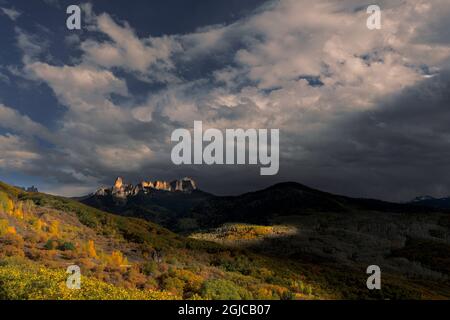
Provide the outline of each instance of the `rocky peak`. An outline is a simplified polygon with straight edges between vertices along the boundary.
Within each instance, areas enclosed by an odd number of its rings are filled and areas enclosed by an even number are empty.
[[[189,192],[197,189],[195,181],[192,179],[187,177],[180,180],[176,180],[172,182],[171,183],[171,189],[174,191]]]
[[[120,177],[118,177],[115,182],[114,187],[115,188],[119,189],[122,188],[123,184],[123,179]]]
[[[142,181],[140,184],[141,187],[144,188],[154,188],[154,186],[153,182]]]
[[[169,183],[165,181],[155,181],[154,184],[154,188],[158,190],[171,191],[172,191],[171,187]]]
[[[98,189],[95,193],[95,195],[100,196],[104,196],[111,195],[117,198],[125,199],[131,196],[136,196],[139,194],[149,194],[153,192],[159,191],[170,192],[180,192],[189,193],[197,189],[196,183],[193,179],[189,178],[184,178],[179,180],[175,180],[171,182],[163,181],[159,180],[153,181],[141,181],[138,185],[128,184],[124,183],[123,177],[118,177],[115,181],[114,185],[110,188],[104,188]]]

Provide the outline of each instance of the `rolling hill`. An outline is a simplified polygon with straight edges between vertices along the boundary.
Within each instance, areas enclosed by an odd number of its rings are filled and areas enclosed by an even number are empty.
[[[430,196],[425,196],[421,197],[417,197],[408,204],[413,205],[431,208],[443,210],[450,210],[450,197],[439,198],[435,198]]]
[[[367,210],[365,200],[352,200],[315,191],[306,187],[289,184],[280,185],[258,192],[236,197],[214,197],[210,195],[191,204],[191,210],[173,212],[181,215],[180,219],[191,220],[192,233],[177,234],[152,222],[138,218],[108,213],[70,199],[25,191],[0,183],[0,299],[349,299],[444,299],[450,296],[447,262],[449,221],[446,213],[430,212],[395,212],[396,205],[377,211]],[[383,271],[383,291],[369,291],[365,285],[367,265],[378,263]],[[66,270],[69,265],[79,265],[82,275],[82,288],[75,291],[65,288]],[[226,224],[221,224],[227,211],[245,207],[249,215],[239,214],[230,215]],[[156,197],[163,197],[178,199],[183,193],[161,193]],[[204,210],[211,210],[210,215],[220,217],[201,227],[202,221],[210,219]],[[276,200],[281,207],[269,206],[269,202]],[[256,211],[262,209],[261,219],[256,218]],[[298,211],[288,210],[302,204]],[[422,254],[425,249],[434,254]],[[183,197],[196,196],[193,192]],[[259,220],[253,225],[246,222]]]
[[[443,210],[415,204],[402,204],[370,199],[361,199],[342,196],[320,191],[294,182],[276,184],[266,189],[237,196],[216,196],[199,190],[195,190],[189,193],[154,190],[148,194],[140,193],[123,198],[118,198],[111,194],[103,195],[93,194],[83,197],[80,201],[85,204],[110,212],[122,215],[142,218],[162,225],[175,232],[193,231],[200,228],[217,227],[224,223],[235,222],[267,224],[277,216],[288,216],[303,215],[320,212],[348,213],[362,211],[402,213],[423,213],[438,212]]]
[[[38,193],[31,193],[0,183],[0,299],[238,299],[309,299],[338,297],[339,293],[326,288],[326,284],[310,281],[300,270],[300,266],[295,264],[281,265],[274,259],[249,252],[245,250],[228,248],[213,243],[186,238],[175,234],[148,221],[111,214],[92,208],[70,199]],[[81,290],[70,290],[65,287],[66,269],[70,265],[79,265],[83,274]]]
[[[138,212],[151,209],[157,212],[144,218],[157,221],[173,231],[195,239],[213,242],[229,247],[242,249],[283,261],[293,261],[304,266],[306,270],[321,268],[331,275],[327,281],[343,278],[350,268],[362,274],[364,266],[378,264],[396,280],[405,279],[414,286],[422,286],[425,278],[430,288],[439,288],[438,293],[447,296],[450,290],[449,271],[445,266],[450,263],[446,258],[436,260],[419,252],[428,250],[439,256],[445,256],[450,247],[450,216],[448,212],[415,204],[401,204],[369,199],[352,198],[319,191],[297,183],[281,183],[266,189],[237,196],[225,197],[214,196],[197,190],[193,193],[175,193],[160,191],[128,198],[119,205],[110,199],[111,207],[105,206],[106,198],[93,196],[90,200],[100,201],[102,208],[122,214],[121,208],[139,207]],[[125,214],[133,215],[133,210],[127,210]],[[167,224],[162,217],[170,218]],[[175,206],[182,210],[174,210]]]

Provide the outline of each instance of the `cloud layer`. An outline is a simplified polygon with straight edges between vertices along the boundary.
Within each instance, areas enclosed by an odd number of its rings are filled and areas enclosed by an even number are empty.
[[[45,57],[49,46],[16,26],[17,45],[22,51],[21,75],[33,83],[47,85],[65,110],[56,128],[48,129],[15,110],[13,106],[0,105],[0,124],[7,132],[0,136],[1,149],[0,168],[46,177],[54,192],[88,190],[98,184],[109,183],[114,176],[123,175],[132,180],[147,177],[174,178],[180,175],[193,175],[204,189],[220,193],[236,193],[258,188],[277,181],[295,180],[331,191],[355,195],[401,200],[423,193],[439,195],[450,194],[445,158],[448,141],[447,118],[449,76],[450,38],[447,19],[450,8],[448,1],[380,1],[382,12],[382,30],[372,31],[366,27],[367,12],[359,1],[324,1],[285,0],[268,2],[250,15],[231,24],[202,27],[192,34],[144,35],[133,29],[133,21],[119,21],[107,13],[98,13],[89,5],[85,6],[89,24],[82,38],[72,39],[65,44],[77,48],[69,61],[59,65]],[[192,128],[194,120],[202,120],[205,127],[224,128],[279,128],[281,135],[281,175],[271,179],[259,176],[258,168],[236,167],[176,167],[170,164],[170,133],[178,127]],[[145,88],[136,94],[136,83]]]

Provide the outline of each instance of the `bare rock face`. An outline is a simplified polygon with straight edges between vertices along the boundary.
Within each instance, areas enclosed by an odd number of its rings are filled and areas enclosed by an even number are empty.
[[[141,185],[142,188],[154,188],[154,186],[153,182],[150,182],[142,181],[140,185]]]
[[[175,180],[171,182],[156,180],[158,181],[143,181],[136,185],[124,183],[124,178],[118,177],[114,184],[111,188],[101,188],[96,191],[93,195],[100,196],[104,196],[111,195],[115,198],[119,200],[124,201],[129,197],[136,196],[140,194],[149,194],[156,191],[173,192],[178,192],[189,193],[197,189],[196,183],[193,179],[189,178],[184,178],[179,180]]]
[[[169,183],[165,181],[155,181],[154,186],[155,189],[159,190],[168,191],[172,191]]]
[[[97,190],[94,194],[94,195],[99,196],[104,196],[108,195],[109,191],[108,193],[109,189],[105,188],[101,188]]]
[[[32,186],[26,189],[28,190],[25,191],[33,193],[37,193],[39,192],[37,188],[34,186]]]
[[[187,177],[180,180],[176,180],[171,182],[170,186],[172,191],[188,192],[192,192],[192,191],[197,189],[195,182],[195,181],[190,178],[187,178]]]
[[[114,188],[118,189],[122,188],[123,184],[123,179],[120,177],[118,177],[115,182],[114,187]]]

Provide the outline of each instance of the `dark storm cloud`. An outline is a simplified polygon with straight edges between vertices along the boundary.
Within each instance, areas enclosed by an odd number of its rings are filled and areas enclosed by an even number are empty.
[[[192,11],[184,2],[172,12],[161,4],[123,9],[123,1],[98,1],[82,6],[86,14],[85,30],[75,36],[55,22],[65,1],[58,1],[59,7],[50,6],[48,25],[42,20],[44,9],[34,4],[32,10],[48,31],[33,27],[20,17],[16,22],[10,19],[3,22],[10,31],[7,41],[14,58],[1,51],[1,70],[11,80],[0,88],[0,170],[41,178],[44,191],[77,196],[90,191],[100,184],[109,185],[119,174],[132,183],[144,179],[172,179],[191,175],[203,189],[220,194],[235,194],[264,187],[276,182],[293,180],[338,193],[402,200],[424,193],[443,195],[447,193],[448,93],[449,74],[443,71],[450,56],[445,14],[450,8],[447,1],[380,1],[383,10],[383,29],[371,32],[366,26],[367,15],[358,0],[319,1],[314,5],[305,0],[270,1],[255,11],[256,6],[265,2],[256,0],[245,4],[221,2],[215,14],[210,14],[206,1],[202,13]],[[280,128],[280,173],[273,177],[261,177],[257,166],[174,166],[170,160],[172,131],[179,128],[192,129],[195,120],[202,120],[205,126],[224,130],[228,128]],[[231,6],[234,14],[219,11],[221,5]],[[25,15],[29,14],[20,0],[16,6]],[[161,15],[150,20],[144,14],[155,12]],[[26,83],[27,89],[20,89],[18,82]]]
[[[432,79],[426,79],[417,85],[406,89],[400,93],[389,97],[374,110],[357,113],[332,125],[311,143],[305,143],[304,145],[310,152],[310,156],[297,165],[296,175],[317,186],[333,191],[357,196],[374,197],[402,201],[423,194],[429,194],[437,196],[450,196],[450,72],[444,71]]]

